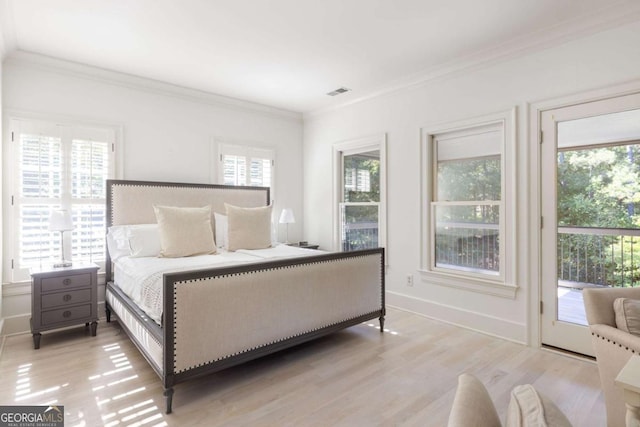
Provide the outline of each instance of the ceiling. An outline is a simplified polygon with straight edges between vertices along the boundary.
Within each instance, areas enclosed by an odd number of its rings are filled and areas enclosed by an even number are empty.
[[[640,20],[640,2],[636,0],[0,0],[0,16],[6,53],[16,50],[36,53],[297,112],[317,111],[352,102],[453,71],[558,43],[628,22]],[[325,94],[340,87],[351,88],[350,92],[332,98]]]

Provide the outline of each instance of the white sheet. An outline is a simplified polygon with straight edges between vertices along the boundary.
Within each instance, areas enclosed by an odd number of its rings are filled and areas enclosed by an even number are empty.
[[[249,255],[263,259],[284,258],[288,258],[302,256],[308,256],[317,255],[321,253],[325,253],[325,251],[317,251],[319,250],[301,248],[284,244],[279,244],[274,247],[263,249],[252,250],[242,249],[237,250],[236,253],[239,253]]]
[[[114,275],[114,282],[152,319],[160,325],[163,309],[163,298],[162,285],[163,274],[167,273],[219,267],[224,267],[256,262],[268,259],[288,258],[317,255],[322,251],[294,247],[282,244],[271,248],[256,250],[239,250],[235,252],[222,252],[216,255],[206,255],[178,258],[138,257],[140,258],[122,257],[115,262]]]

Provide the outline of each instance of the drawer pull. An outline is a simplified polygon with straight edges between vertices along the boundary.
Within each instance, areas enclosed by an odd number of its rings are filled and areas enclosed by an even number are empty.
[[[69,278],[67,278],[63,280],[63,285],[66,285],[64,286],[71,284],[71,279]]]
[[[63,312],[63,317],[66,318],[70,317],[72,313],[70,313],[72,312],[68,310]]]
[[[67,294],[63,296],[63,301],[67,302],[71,300],[72,299],[72,295],[68,294]]]

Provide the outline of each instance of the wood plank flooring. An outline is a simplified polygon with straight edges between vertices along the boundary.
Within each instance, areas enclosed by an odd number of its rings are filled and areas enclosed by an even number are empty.
[[[309,343],[175,387],[174,413],[166,416],[160,380],[116,323],[99,322],[97,338],[82,328],[43,334],[40,350],[33,350],[31,335],[5,337],[0,355],[0,404],[42,405],[53,404],[64,405],[66,426],[342,426],[446,426],[459,374],[469,372],[479,377],[487,387],[504,422],[510,392],[515,385],[529,383],[555,401],[576,427],[605,426],[605,410],[595,363],[520,345],[441,323],[399,310],[388,309],[386,332],[380,335],[376,322],[366,323]]]

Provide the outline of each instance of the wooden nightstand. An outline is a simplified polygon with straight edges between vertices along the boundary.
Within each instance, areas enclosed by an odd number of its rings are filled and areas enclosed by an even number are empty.
[[[85,323],[85,326],[91,325],[91,335],[96,337],[98,315],[97,310],[97,275],[98,267],[94,264],[78,264],[70,267],[58,268],[34,268],[30,271],[32,279],[32,308],[31,329],[35,349],[40,348],[41,331],[60,328]]]

